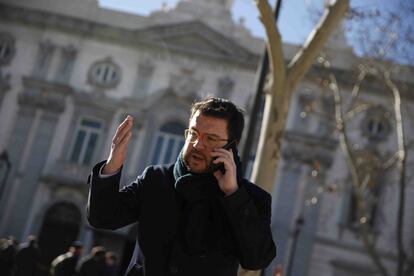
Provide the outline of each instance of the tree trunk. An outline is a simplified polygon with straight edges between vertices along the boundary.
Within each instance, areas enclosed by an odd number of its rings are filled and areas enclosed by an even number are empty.
[[[337,0],[326,8],[324,14],[314,30],[309,36],[302,49],[292,60],[288,67],[285,69],[282,47],[282,41],[274,19],[271,7],[266,0],[256,0],[256,4],[258,8],[261,20],[265,28],[267,37],[267,41],[266,45],[269,56],[271,72],[272,76],[270,82],[269,89],[266,94],[262,126],[251,179],[255,183],[269,192],[271,192],[275,179],[276,171],[279,158],[282,138],[286,123],[288,110],[292,93],[297,85],[301,80],[322,48],[329,36],[344,16],[349,6],[349,0]],[[255,272],[242,270],[238,275],[260,275],[260,271]]]
[[[272,75],[271,82],[265,98],[265,106],[262,127],[260,134],[259,142],[252,174],[252,181],[266,190],[271,192],[275,178],[277,166],[280,154],[281,141],[286,123],[288,109],[292,93],[297,85],[301,80],[322,48],[329,36],[344,16],[349,4],[349,0],[337,0],[326,8],[324,13],[316,27],[311,33],[303,47],[292,60],[286,69],[284,65],[284,59],[282,51],[282,41],[274,21],[270,6],[265,0],[256,0],[261,19],[265,27],[268,40],[267,46],[269,55]]]

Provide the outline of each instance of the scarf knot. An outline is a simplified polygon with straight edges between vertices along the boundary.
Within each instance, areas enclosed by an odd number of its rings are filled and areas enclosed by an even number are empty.
[[[179,234],[179,238],[183,241],[184,248],[190,254],[205,254],[211,250],[223,250],[223,246],[226,232],[224,220],[224,215],[219,201],[224,195],[219,186],[217,180],[211,172],[205,173],[194,173],[189,171],[183,159],[183,152],[181,152],[178,157],[173,170],[176,191],[182,203],[182,208]],[[237,175],[238,181],[241,177],[241,163],[236,151],[234,156],[237,167]]]

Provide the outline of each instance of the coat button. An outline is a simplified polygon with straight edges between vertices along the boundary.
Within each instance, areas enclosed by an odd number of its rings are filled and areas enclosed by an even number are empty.
[[[172,274],[176,274],[178,272],[178,268],[176,266],[172,265],[170,267],[170,271]]]
[[[243,212],[244,215],[247,216],[250,214],[250,210],[247,208],[245,208]]]

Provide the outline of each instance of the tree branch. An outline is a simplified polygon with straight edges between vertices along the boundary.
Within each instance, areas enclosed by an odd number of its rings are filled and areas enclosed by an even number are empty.
[[[406,261],[406,254],[404,250],[403,232],[404,222],[405,189],[406,189],[405,177],[406,161],[407,154],[405,146],[401,106],[401,99],[400,95],[399,90],[396,86],[392,81],[390,75],[390,70],[386,70],[388,71],[384,71],[384,78],[387,86],[389,87],[393,94],[394,100],[394,108],[396,124],[398,144],[398,159],[397,168],[400,176],[399,183],[400,188],[399,195],[399,203],[397,219],[397,227],[398,257],[397,276],[402,275]]]
[[[335,76],[332,73],[330,76],[331,82],[330,87],[334,93],[335,109],[335,117],[339,134],[340,141],[340,145],[344,153],[347,164],[350,171],[355,194],[357,202],[357,207],[359,219],[359,227],[363,242],[367,252],[383,276],[388,276],[388,273],[380,258],[379,254],[376,252],[374,244],[369,237],[369,227],[367,222],[362,220],[362,218],[367,217],[365,213],[366,213],[365,203],[360,189],[358,172],[354,159],[350,150],[350,144],[347,137],[346,128],[344,124],[342,109],[341,98],[339,90]]]
[[[357,114],[366,110],[373,106],[372,104],[362,104],[355,107],[355,108],[347,112],[343,117],[344,121],[347,121]]]
[[[318,24],[308,37],[301,50],[299,51],[288,65],[287,80],[288,89],[294,89],[298,82],[308,70],[316,56],[317,56],[329,36],[341,20],[348,9],[349,5],[349,0],[337,0],[326,8]]]
[[[269,57],[270,64],[272,75],[272,85],[276,84],[283,85],[285,78],[285,68],[283,51],[282,46],[282,40],[278,29],[276,25],[274,15],[272,10],[267,0],[255,0],[256,4],[259,11],[259,18],[264,26],[268,40],[266,44],[267,50]]]

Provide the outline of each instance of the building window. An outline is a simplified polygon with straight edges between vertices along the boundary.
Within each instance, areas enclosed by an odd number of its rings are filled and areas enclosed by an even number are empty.
[[[0,65],[5,65],[9,64],[15,53],[15,43],[14,39],[10,34],[6,33],[0,33]]]
[[[120,67],[113,62],[110,58],[94,63],[91,67],[88,76],[89,82],[96,86],[104,88],[114,88],[120,82],[121,76],[121,72]]]
[[[391,131],[390,114],[386,109],[380,106],[376,106],[368,110],[365,117],[362,121],[362,125],[361,126],[363,135],[373,142],[377,142],[382,141],[387,138]]]
[[[386,176],[383,172],[380,163],[381,157],[377,151],[360,150],[353,152],[355,162],[356,162],[359,185],[358,190],[350,183],[348,182],[349,188],[344,191],[342,205],[341,224],[352,229],[357,229],[360,223],[367,223],[372,229],[377,229],[381,204],[382,188],[386,180]],[[357,196],[356,192],[359,192],[359,196]]]
[[[357,228],[360,223],[364,221],[368,223],[369,227],[375,228],[378,211],[378,204],[380,196],[380,186],[376,182],[375,186],[368,188],[363,194],[364,211],[366,216],[361,218],[360,213],[358,209],[359,204],[354,190],[353,189],[350,198],[350,206],[348,221],[348,225],[352,228]]]
[[[155,142],[153,146],[151,162],[153,164],[165,164],[172,163],[176,161],[177,157],[183,146],[185,141],[184,134],[185,126],[179,123],[173,122],[172,123],[168,123],[161,127],[161,129],[156,133],[155,138],[156,136]]]
[[[70,155],[70,161],[76,163],[84,165],[89,165],[93,159],[97,146],[101,131],[103,127],[101,122],[96,120],[91,119],[83,118],[80,122],[77,129],[74,142],[72,148]]]
[[[309,130],[310,124],[310,116],[312,112],[313,99],[308,95],[304,94],[302,94],[297,97],[296,108],[296,110],[293,125],[294,130],[302,132],[306,132]]]

